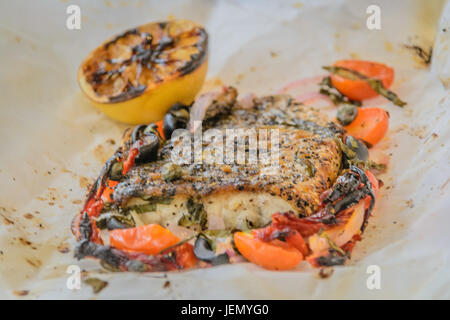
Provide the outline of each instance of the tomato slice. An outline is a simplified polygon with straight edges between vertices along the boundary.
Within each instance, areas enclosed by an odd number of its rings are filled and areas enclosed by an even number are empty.
[[[103,201],[104,202],[111,202],[113,201],[112,197],[113,191],[114,193],[114,188],[118,183],[118,181],[116,181],[108,180],[108,184],[105,187],[101,196],[101,198]]]
[[[384,136],[388,130],[389,124],[389,115],[384,109],[380,108],[358,108],[358,112],[356,118],[347,126],[345,128],[349,134],[368,143],[372,146],[379,142]]]
[[[110,238],[110,244],[117,249],[145,253],[151,255],[158,254],[163,250],[178,243],[180,239],[174,235],[168,230],[157,224],[151,224],[147,225],[125,229],[116,229],[109,232]]]
[[[248,260],[267,269],[274,270],[287,270],[295,268],[303,259],[302,253],[289,244],[276,239],[269,242],[264,242],[253,237],[253,235],[241,232],[236,232],[234,235],[234,241],[237,248],[242,255]]]
[[[383,64],[374,62],[359,60],[341,60],[334,63],[335,66],[338,66],[353,70],[371,78],[375,78],[381,80],[385,88],[389,88],[393,82],[394,78],[394,70],[391,68]],[[332,74],[331,79],[332,85],[340,92],[352,100],[360,101],[366,99],[372,98],[378,95],[369,85],[366,81],[360,80],[350,80],[334,74]]]
[[[198,260],[194,253],[194,248],[191,244],[187,243],[183,243],[185,244],[180,245],[171,250],[175,252],[176,261],[178,265],[184,269],[188,269],[196,266],[198,262]]]
[[[286,242],[298,250],[305,256],[308,254],[309,250],[307,245],[304,239],[300,234],[298,231],[294,230],[294,233],[286,238]]]

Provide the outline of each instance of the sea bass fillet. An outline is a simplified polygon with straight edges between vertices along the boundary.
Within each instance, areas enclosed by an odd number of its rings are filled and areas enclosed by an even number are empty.
[[[332,186],[339,173],[341,166],[341,152],[335,138],[342,135],[341,129],[317,110],[294,101],[289,95],[277,95],[251,99],[251,103],[244,104],[236,100],[237,92],[232,88],[228,88],[224,96],[214,96],[206,101],[206,114],[212,115],[203,120],[203,131],[215,129],[226,134],[231,129],[277,130],[279,149],[276,167],[268,171],[266,166],[259,162],[255,163],[204,163],[193,162],[173,164],[173,152],[180,141],[174,138],[167,141],[159,151],[156,161],[134,165],[114,188],[112,198],[114,202],[113,211],[120,207],[121,214],[126,213],[135,225],[157,223],[170,228],[179,225],[195,229],[225,229],[229,230],[255,228],[263,226],[270,222],[272,213],[292,211],[299,217],[311,215],[316,212],[321,202],[320,195]],[[172,164],[176,168],[177,174],[167,179],[167,170]],[[204,142],[200,147],[203,153],[211,146]],[[249,137],[246,141],[246,159],[249,158]],[[130,144],[124,143],[124,154]]]

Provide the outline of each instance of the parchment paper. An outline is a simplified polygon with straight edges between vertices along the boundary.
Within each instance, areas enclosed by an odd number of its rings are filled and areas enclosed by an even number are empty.
[[[94,298],[189,298],[200,299],[223,298],[231,299],[262,298],[286,299],[333,298],[450,298],[450,280],[449,119],[450,98],[444,84],[449,85],[450,4],[443,1],[320,1],[1,1],[0,6],[0,234],[0,298],[42,298],[69,299]],[[93,181],[106,158],[113,152],[125,126],[110,120],[91,106],[78,88],[76,74],[79,63],[90,51],[110,36],[132,27],[155,20],[165,20],[169,17],[192,19],[204,24],[210,35],[209,83],[222,83],[237,86],[240,93],[269,94],[291,80],[324,74],[320,67],[342,58],[358,58],[383,62],[395,68],[396,76],[393,88],[409,105],[402,109],[379,97],[366,103],[385,108],[391,113],[389,135],[371,152],[391,155],[389,172],[381,177],[385,184],[373,218],[349,265],[334,268],[334,274],[328,279],[317,279],[315,271],[305,263],[293,272],[269,272],[249,264],[220,266],[215,268],[168,274],[103,273],[95,261],[76,261],[73,257],[74,240],[69,229],[70,222],[84,200],[87,184]],[[108,282],[108,286],[96,296],[86,284],[79,290],[68,290],[66,268],[74,264]],[[431,66],[424,66],[404,44],[417,44],[425,48],[434,45],[434,56]],[[69,4],[79,4],[82,16],[81,30],[68,30],[66,9]],[[366,8],[373,3],[381,8],[381,30],[368,30]],[[381,289],[369,290],[366,284],[370,264],[379,266],[381,273]]]

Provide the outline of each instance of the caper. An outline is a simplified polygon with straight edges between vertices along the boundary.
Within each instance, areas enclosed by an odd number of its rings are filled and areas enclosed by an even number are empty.
[[[178,179],[182,176],[182,170],[180,166],[176,164],[172,163],[167,163],[162,167],[161,172],[163,179],[167,181],[172,181]]]
[[[346,141],[345,142],[348,147],[353,151],[355,152],[356,156],[359,160],[365,161],[369,159],[369,154],[368,149],[364,143],[357,139],[350,135],[346,137]]]
[[[123,167],[123,163],[121,162],[115,162],[112,166],[109,173],[109,177],[111,180],[118,181],[122,178]]]
[[[355,105],[349,104],[342,104],[338,109],[337,114],[337,118],[340,123],[340,124],[345,126],[350,124],[356,117],[357,113],[357,108]]]

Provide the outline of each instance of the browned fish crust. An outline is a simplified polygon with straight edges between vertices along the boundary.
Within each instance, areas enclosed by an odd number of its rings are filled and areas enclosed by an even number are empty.
[[[274,174],[266,174],[260,164],[239,165],[235,163],[222,165],[212,164],[182,164],[182,177],[173,181],[167,181],[162,178],[161,169],[166,163],[171,162],[171,152],[174,147],[173,141],[169,141],[162,149],[158,161],[133,167],[116,187],[113,196],[116,205],[124,206],[130,198],[145,196],[172,197],[176,195],[201,196],[224,192],[241,191],[263,192],[280,197],[298,209],[297,214],[301,216],[307,216],[315,213],[320,204],[320,193],[331,187],[340,172],[342,155],[335,139],[343,134],[342,129],[328,119],[316,109],[296,102],[289,96],[281,95],[256,98],[251,108],[244,108],[236,102],[230,113],[211,123],[204,124],[204,130],[211,128],[222,130],[233,128],[279,128],[280,150],[278,171]]]

